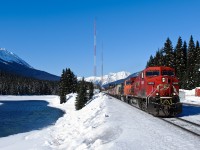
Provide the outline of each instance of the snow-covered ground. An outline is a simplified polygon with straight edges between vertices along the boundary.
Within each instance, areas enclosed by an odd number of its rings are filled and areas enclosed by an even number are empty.
[[[184,104],[183,109],[182,118],[186,119],[187,120],[191,121],[195,123],[200,124],[200,101],[200,97],[195,96],[195,89],[191,90],[180,90],[181,100],[182,103]],[[195,106],[198,105],[199,105],[199,106]]]
[[[181,102],[191,104],[200,105],[200,97],[195,96],[195,89],[191,90],[180,90],[181,100]]]
[[[6,137],[0,138],[0,149],[7,150],[52,150],[84,150],[88,149],[93,150],[108,150],[148,150],[146,149],[158,150],[162,149],[169,150],[187,150],[200,149],[200,145],[199,138],[189,134],[157,118],[152,116],[114,98],[108,96],[102,93],[98,93],[90,103],[81,110],[77,111],[75,110],[74,105],[76,94],[72,94],[68,95],[68,101],[64,104],[59,104],[59,97],[55,96],[35,96],[30,99],[45,100],[49,102],[49,105],[63,110],[67,113],[62,117],[58,119],[55,125],[49,126],[43,129],[14,135]],[[23,96],[0,96],[0,100],[26,100],[31,98],[29,97]],[[196,113],[185,117],[193,117],[200,118],[200,114]],[[190,97],[188,98],[186,93],[185,102],[189,103]],[[195,98],[197,103],[200,101],[200,98]]]

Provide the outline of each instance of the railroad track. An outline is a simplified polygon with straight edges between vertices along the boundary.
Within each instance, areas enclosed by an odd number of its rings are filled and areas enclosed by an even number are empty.
[[[187,132],[189,132],[189,133],[194,135],[200,137],[200,124],[195,123],[181,118],[159,118],[162,120],[175,126]]]
[[[176,117],[172,118],[160,118],[162,117],[158,118],[166,122],[179,128],[196,136],[200,138],[200,124],[195,123],[181,118]],[[133,105],[129,104],[130,105],[142,111],[142,110],[137,107]]]

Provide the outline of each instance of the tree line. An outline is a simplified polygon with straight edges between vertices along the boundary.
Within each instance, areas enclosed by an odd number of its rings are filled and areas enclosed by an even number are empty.
[[[171,41],[168,37],[165,43],[163,48],[157,50],[155,56],[150,55],[150,58],[147,63],[146,67],[153,66],[168,66],[174,68],[176,71],[176,75],[179,79],[179,84],[180,88],[190,90],[200,86],[200,50],[199,43],[198,39],[195,44],[193,37],[191,34],[188,44],[188,46],[185,40],[183,42],[181,37],[178,38],[177,43],[175,47],[174,48]]]
[[[33,78],[25,77],[13,74],[6,72],[0,71],[0,94],[3,95],[57,95],[59,92],[58,86],[58,82],[54,81],[38,80]]]
[[[66,95],[72,93],[77,93],[77,95],[75,105],[76,109],[78,110],[84,107],[88,101],[92,99],[93,95],[94,87],[92,82],[86,82],[83,77],[82,81],[78,81],[76,76],[74,74],[70,69],[71,68],[67,68],[62,72],[61,76],[60,81],[52,81],[40,80],[32,78],[9,73],[8,72],[0,71],[0,95],[59,95],[60,97],[60,103],[64,103],[68,100],[66,100]]]

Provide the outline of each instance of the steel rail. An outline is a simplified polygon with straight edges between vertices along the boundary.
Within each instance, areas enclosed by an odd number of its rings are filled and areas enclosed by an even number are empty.
[[[172,121],[168,120],[166,119],[168,118],[158,118],[166,122],[179,128],[185,131],[190,133],[191,134],[196,135],[194,136],[200,137],[200,133],[197,133],[184,127],[184,126],[179,125],[173,121],[171,120]],[[187,121],[183,119],[178,118],[174,118],[172,119],[182,120],[180,121],[185,122],[191,125],[200,127],[200,125],[189,121]]]

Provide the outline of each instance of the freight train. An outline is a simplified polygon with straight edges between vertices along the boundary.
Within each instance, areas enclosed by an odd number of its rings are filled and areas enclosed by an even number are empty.
[[[155,116],[159,116],[170,117],[175,116],[181,113],[182,111],[182,104],[180,103],[179,94],[179,86],[178,79],[175,75],[175,71],[173,68],[162,66],[158,66],[160,67],[149,67],[138,73],[133,76],[128,77],[127,79],[120,83],[114,84],[109,84],[106,88],[105,86],[106,93],[115,97],[129,104],[137,107]]]

